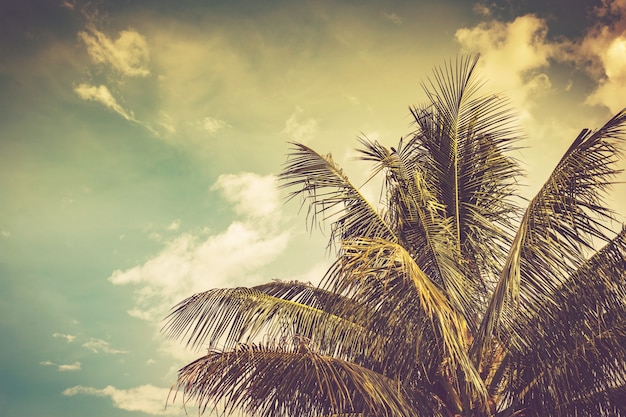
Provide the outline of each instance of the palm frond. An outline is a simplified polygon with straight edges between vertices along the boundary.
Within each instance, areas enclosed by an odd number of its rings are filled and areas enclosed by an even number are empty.
[[[440,215],[443,208],[430,192],[419,170],[410,169],[402,158],[401,147],[399,151],[393,151],[376,142],[362,138],[361,142],[363,147],[360,151],[362,160],[375,162],[374,172],[386,171],[385,186],[387,197],[387,207],[388,223],[392,225],[402,245],[406,248],[422,271],[437,285],[443,290],[455,307],[472,326],[476,313],[472,303],[466,278],[459,268],[460,256],[452,242],[453,238],[449,220]]]
[[[316,417],[320,415],[345,415],[357,413],[367,415],[393,416],[420,415],[438,415],[436,403],[428,394],[417,391],[407,392],[398,381],[390,379],[358,365],[331,357],[317,354],[302,340],[295,339],[276,343],[240,345],[231,351],[224,352],[214,351],[180,369],[175,389],[183,393],[185,403],[191,400],[197,402],[200,412],[219,406],[224,413],[241,410],[254,416],[259,415]]]
[[[486,404],[486,389],[480,376],[467,355],[467,324],[462,315],[451,306],[447,298],[421,269],[402,245],[380,239],[354,239],[342,243],[342,251],[338,260],[329,271],[327,278],[329,283],[334,283],[333,291],[352,293],[351,298],[367,305],[367,300],[373,301],[372,308],[376,308],[376,303],[380,303],[380,296],[377,300],[371,296],[376,293],[366,284],[373,278],[382,283],[383,291],[382,297],[388,297],[398,303],[402,296],[411,297],[413,302],[429,321],[432,331],[445,350],[445,355],[452,369],[461,368],[463,375],[463,382],[480,404]]]
[[[623,387],[626,383],[626,286],[626,227],[619,235],[592,257],[564,282],[554,295],[532,310],[521,311],[509,337],[517,339],[511,346],[507,363],[509,378],[506,383],[512,391],[511,395],[535,410],[544,410],[546,414],[555,413],[556,409],[579,415],[607,415],[602,413],[590,414],[583,413],[592,402],[596,407],[602,404],[607,407],[621,403],[612,401],[610,393]]]
[[[271,283],[251,288],[235,288],[215,289],[194,295],[184,300],[174,307],[167,318],[163,330],[167,336],[177,339],[185,339],[191,348],[231,348],[240,343],[248,343],[264,338],[276,339],[282,337],[297,336],[308,340],[318,351],[352,359],[357,355],[379,356],[386,343],[383,335],[372,334],[363,324],[368,322],[364,316],[372,314],[350,300],[314,287],[298,283]],[[344,317],[339,316],[332,311],[343,313]]]
[[[298,187],[289,194],[289,199],[299,196],[303,198],[303,204],[308,203],[308,210],[307,214],[312,226],[318,221],[332,221],[330,243],[353,236],[379,237],[394,241],[398,240],[393,231],[376,210],[350,181],[329,155],[323,156],[306,146],[298,143],[293,143],[294,148],[289,155],[288,162],[279,176],[282,188]]]
[[[434,70],[434,78],[424,88],[429,100],[427,105],[411,109],[417,129],[404,148],[403,153],[416,169],[422,170],[429,186],[445,209],[445,214],[451,221],[455,237],[454,241],[466,260],[465,268],[474,291],[478,291],[482,296],[487,292],[490,277],[501,267],[513,234],[512,220],[516,220],[518,208],[511,198],[516,191],[516,178],[522,173],[516,161],[507,155],[520,138],[513,113],[507,100],[493,94],[481,95],[482,83],[476,74],[478,55],[461,58],[454,67],[450,64]],[[473,303],[482,301],[474,298]]]
[[[543,186],[531,201],[523,217],[497,285],[483,319],[472,349],[475,360],[479,357],[494,331],[500,333],[501,328],[512,328],[516,307],[523,309],[539,304],[546,298],[551,298],[563,281],[584,263],[585,256],[593,247],[596,240],[609,241],[609,230],[604,222],[612,218],[611,212],[602,201],[603,194],[613,178],[619,171],[615,168],[618,152],[615,141],[623,139],[626,132],[626,111],[621,111],[597,131],[583,130],[569,148]]]

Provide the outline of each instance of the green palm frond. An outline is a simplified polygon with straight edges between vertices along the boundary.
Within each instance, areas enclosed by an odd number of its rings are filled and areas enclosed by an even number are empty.
[[[294,416],[313,417],[332,414],[345,415],[354,413],[383,416],[429,415],[434,410],[436,414],[435,401],[425,393],[414,391],[408,392],[396,381],[349,362],[315,353],[303,340],[294,339],[275,343],[240,345],[228,352],[213,351],[186,366],[180,370],[175,390],[183,392],[185,402],[192,400],[196,401],[201,412],[215,407],[219,404],[225,414],[239,409],[252,415]]]
[[[292,143],[294,147],[289,156],[288,162],[283,171],[279,176],[282,188],[296,187],[296,191],[290,192],[289,199],[299,196],[303,198],[303,204],[308,202],[309,206],[307,216],[310,220],[312,226],[317,221],[332,221],[330,243],[353,236],[381,237],[393,241],[397,240],[392,229],[386,223],[376,209],[370,204],[336,164],[330,155],[323,156],[303,144]]]
[[[543,186],[531,201],[523,217],[492,298],[484,316],[472,350],[473,355],[479,356],[494,331],[500,331],[498,324],[508,329],[513,325],[515,304],[524,309],[542,302],[546,297],[550,299],[562,282],[584,262],[585,256],[593,247],[596,239],[608,241],[607,235],[610,231],[603,221],[613,218],[611,212],[602,201],[603,193],[611,183],[611,179],[619,172],[615,167],[618,152],[615,141],[623,138],[626,131],[626,112],[622,111],[597,131],[583,130],[569,148]]]

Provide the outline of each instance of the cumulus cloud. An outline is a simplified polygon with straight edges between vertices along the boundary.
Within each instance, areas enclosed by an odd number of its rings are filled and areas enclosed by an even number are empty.
[[[128,411],[136,411],[154,415],[173,415],[181,412],[177,407],[171,407],[165,408],[165,402],[170,392],[170,388],[163,388],[150,385],[143,385],[127,389],[119,389],[110,385],[101,389],[85,386],[78,385],[67,389],[62,392],[64,396],[87,395],[110,398],[116,408]]]
[[[285,134],[290,137],[290,139],[300,143],[308,143],[314,138],[317,132],[317,120],[310,118],[303,122],[299,122],[299,116],[304,112],[299,106],[287,120],[284,128],[281,133]]]
[[[598,87],[587,97],[586,103],[594,105],[602,105],[608,107],[612,113],[616,113],[626,106],[626,36],[619,36],[611,41],[607,47],[598,53],[601,62],[604,68],[605,76],[600,80]]]
[[[92,25],[86,29],[88,30],[79,32],[79,38],[85,43],[88,52],[93,62],[97,64],[108,64],[115,70],[124,75],[133,77],[137,76],[142,77],[148,76],[150,72],[147,66],[149,61],[149,55],[148,46],[146,40],[142,35],[135,31],[130,30],[120,31],[117,39],[113,40]]]
[[[133,115],[124,109],[113,96],[108,88],[104,85],[94,86],[86,83],[82,83],[74,88],[75,93],[84,100],[91,101],[95,101],[100,103],[119,114],[127,120],[137,122]]]
[[[465,52],[479,52],[481,56],[482,73],[489,79],[491,86],[498,90],[505,91],[517,107],[521,108],[529,105],[530,94],[550,87],[550,81],[548,75],[543,72],[549,67],[549,59],[557,57],[560,53],[558,45],[547,40],[548,27],[545,21],[533,15],[526,15],[517,18],[511,22],[490,21],[481,23],[473,28],[464,28],[457,30],[455,36]],[[506,71],[501,70],[506,67]]]
[[[126,350],[115,349],[110,346],[109,342],[100,339],[94,338],[90,338],[87,342],[83,343],[83,347],[95,353],[119,354],[123,354],[130,353]]]
[[[277,213],[280,205],[280,198],[278,190],[276,186],[276,177],[271,175],[263,176],[248,172],[237,174],[226,174],[220,175],[212,188],[214,190],[219,190],[224,198],[232,204],[236,213],[242,216],[246,217],[250,216],[256,218],[268,217]]]

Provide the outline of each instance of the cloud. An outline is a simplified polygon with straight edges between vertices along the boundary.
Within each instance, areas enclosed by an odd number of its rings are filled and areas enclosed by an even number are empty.
[[[58,366],[58,370],[62,372],[72,371],[76,371],[81,370],[81,363],[77,361],[72,364],[62,364]]]
[[[119,114],[127,120],[131,121],[138,122],[131,113],[127,112],[117,101],[105,85],[94,86],[84,83],[82,83],[74,88],[75,93],[84,100],[91,101],[95,101],[100,103]]]
[[[204,130],[208,132],[210,135],[214,134],[220,130],[224,128],[230,126],[223,120],[210,117],[205,117],[202,122],[202,126]]]
[[[135,77],[144,77],[150,74],[148,67],[149,57],[148,45],[144,37],[136,31],[128,30],[119,32],[118,38],[114,41],[92,25],[89,25],[86,31],[79,32],[78,36],[87,45],[87,50],[93,62],[97,64],[108,64],[115,70],[126,76]]]
[[[8,238],[12,236],[11,232],[3,229],[1,230],[0,231],[0,235],[5,238]]]
[[[253,225],[234,221],[224,232],[205,238],[188,233],[182,234],[167,244],[161,252],[143,264],[126,270],[116,270],[108,279],[115,285],[136,285],[135,296],[136,306],[128,311],[131,316],[150,321],[157,321],[163,318],[174,304],[183,298],[211,287],[230,286],[241,283],[244,278],[247,282],[254,281],[256,271],[276,258],[286,247],[289,237],[288,233],[284,232],[274,236],[267,236],[266,233]]]
[[[317,120],[310,118],[302,123],[298,119],[303,111],[304,110],[298,107],[287,120],[284,128],[281,133],[288,135],[291,140],[304,144],[310,142],[315,136],[317,132]]]
[[[253,173],[246,172],[235,175],[231,174],[226,174],[220,175],[212,188],[214,190],[219,190],[224,198],[232,204],[236,213],[245,217],[252,217],[257,218],[270,217],[276,214],[280,206],[280,198],[276,183],[277,179],[274,175],[262,176]]]
[[[495,20],[481,23],[473,28],[462,28],[456,31],[455,37],[465,52],[479,52],[481,56],[482,73],[490,81],[489,85],[497,90],[506,91],[507,95],[518,108],[523,108],[530,104],[531,93],[536,93],[551,86],[548,76],[542,72],[550,66],[550,58],[561,58],[560,45],[547,40],[548,27],[545,21],[533,15],[518,16],[513,22],[501,22]]]
[[[101,353],[99,352],[110,354],[125,354],[130,352],[126,350],[121,350],[112,348],[109,343],[103,340],[95,338],[91,338],[86,342],[82,346],[89,350],[90,350],[94,353]]]
[[[393,13],[383,13],[384,18],[389,21],[396,25],[400,25],[402,24],[402,20],[395,12]]]
[[[61,372],[69,372],[81,370],[81,363],[77,361],[72,364],[57,364],[48,360],[44,361],[40,361],[40,365],[45,366],[57,366],[57,370]]]
[[[602,105],[608,107],[612,113],[616,113],[622,109],[626,104],[626,36],[619,36],[611,41],[606,48],[598,53],[601,62],[604,68],[605,77],[600,81],[598,87],[586,98],[586,103],[593,105]]]
[[[59,332],[55,332],[52,336],[55,338],[61,338],[65,339],[67,343],[72,343],[76,338],[76,336],[74,335],[58,333]]]
[[[167,230],[170,231],[175,231],[179,230],[181,222],[181,220],[179,219],[177,219],[175,220],[167,226]]]
[[[127,389],[119,389],[110,385],[100,389],[80,385],[65,389],[62,393],[64,396],[87,395],[91,395],[110,398],[116,408],[128,411],[136,411],[154,415],[161,415],[176,414],[180,413],[180,409],[173,407],[165,408],[165,403],[170,392],[170,388],[163,388],[150,385],[143,385]]]

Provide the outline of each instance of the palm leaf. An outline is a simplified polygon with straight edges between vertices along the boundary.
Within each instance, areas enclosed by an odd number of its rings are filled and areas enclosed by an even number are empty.
[[[608,408],[611,404],[625,406],[626,401],[614,402],[610,393],[622,389],[626,383],[626,290],[626,227],[620,234],[591,258],[564,282],[552,298],[546,300],[532,310],[521,311],[509,337],[517,339],[508,355],[507,372],[514,377],[506,381],[512,391],[510,395],[519,399],[521,403],[536,410],[544,410],[544,414],[559,414],[555,411],[581,415],[602,415],[602,413],[585,414],[585,410],[592,404],[597,407],[603,404]]]
[[[597,131],[583,130],[569,148],[543,186],[531,201],[523,217],[501,275],[483,319],[472,349],[472,354],[476,361],[484,351],[490,337],[493,333],[513,326],[515,315],[514,303],[520,302],[519,307],[525,309],[542,302],[546,297],[550,298],[562,282],[576,270],[584,261],[586,253],[593,248],[595,240],[610,240],[607,236],[609,230],[603,221],[611,218],[611,213],[602,202],[602,194],[611,183],[611,178],[619,172],[614,166],[618,152],[615,142],[624,138],[626,119],[626,111],[621,111]]]
[[[415,391],[407,393],[398,382],[352,363],[315,353],[301,340],[295,339],[276,344],[268,343],[261,345],[240,345],[230,352],[213,351],[181,369],[175,389],[183,392],[185,402],[192,400],[197,401],[200,412],[221,403],[225,413],[241,410],[252,415],[293,416],[314,417],[321,415],[344,415],[356,413],[368,415],[395,416],[417,415],[438,415],[434,400],[426,394]]]
[[[289,199],[299,196],[303,198],[303,203],[309,203],[307,216],[312,225],[317,221],[332,220],[330,243],[353,236],[380,237],[393,241],[397,240],[392,230],[383,219],[375,208],[369,203],[335,163],[330,155],[322,156],[310,148],[301,144],[293,143],[294,147],[289,156],[288,162],[280,176],[281,188],[297,187],[297,189],[289,194]]]
[[[383,284],[385,291],[384,297],[388,297],[395,302],[401,300],[397,293],[402,293],[406,297],[411,297],[422,312],[429,320],[433,335],[442,343],[451,369],[461,368],[463,375],[463,380],[456,383],[467,384],[466,389],[472,391],[471,397],[479,402],[478,407],[486,404],[486,389],[482,380],[467,355],[467,325],[461,314],[453,309],[447,298],[420,268],[405,248],[398,244],[380,239],[354,239],[342,243],[342,251],[338,260],[329,271],[327,279],[329,283],[334,283],[333,291],[352,293],[351,298],[364,303],[368,300],[378,303],[381,297],[372,297],[376,294],[369,286],[361,287],[374,277]],[[375,303],[371,308],[377,308]],[[451,378],[458,378],[455,374]]]
[[[380,357],[380,351],[386,345],[385,334],[374,334],[364,326],[371,313],[350,300],[311,286],[298,283],[275,282],[251,288],[236,288],[216,289],[196,294],[180,302],[167,317],[163,332],[171,338],[186,339],[189,346],[196,349],[200,347],[211,349],[219,347],[232,348],[240,343],[246,343],[263,338],[275,339],[280,337],[295,336],[307,339],[318,351],[352,359],[357,355],[365,355],[369,357]],[[344,313],[343,317],[332,312]]]

